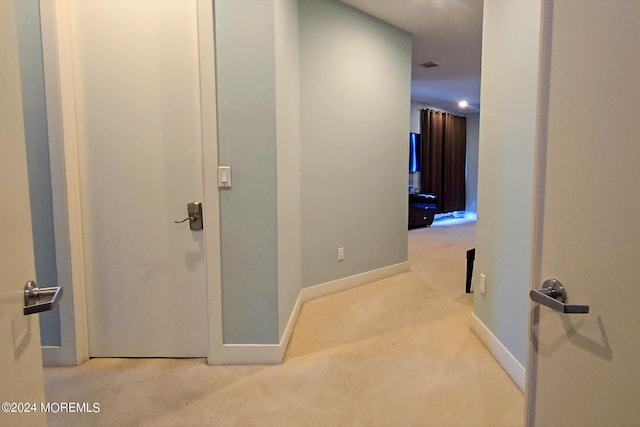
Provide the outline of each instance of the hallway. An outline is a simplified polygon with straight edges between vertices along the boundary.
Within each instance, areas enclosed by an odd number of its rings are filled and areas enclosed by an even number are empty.
[[[468,327],[473,296],[464,294],[466,250],[474,246],[475,223],[413,230],[409,232],[409,259],[412,271],[306,303],[302,308],[283,364],[275,366],[207,366],[202,359],[181,360],[165,359],[94,359],[78,367],[45,369],[46,396],[49,402],[99,402],[100,413],[49,414],[50,426],[397,426],[514,427],[523,425],[524,399],[522,394]]]

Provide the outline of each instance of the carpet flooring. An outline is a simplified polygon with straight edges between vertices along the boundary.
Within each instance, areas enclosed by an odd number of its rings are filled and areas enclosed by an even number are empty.
[[[464,293],[466,250],[474,246],[475,227],[473,223],[417,229],[409,231],[409,272],[308,302],[302,308],[283,364],[274,366],[206,366],[204,359],[93,359],[77,367],[45,368],[46,397],[49,402],[98,402],[100,413],[68,413],[48,414],[49,426],[200,426],[331,427],[335,426],[400,427],[514,427],[524,425],[524,396],[469,328],[473,297]]]

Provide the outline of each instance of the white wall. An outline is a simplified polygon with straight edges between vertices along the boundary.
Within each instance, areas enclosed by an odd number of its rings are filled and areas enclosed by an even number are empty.
[[[466,155],[466,206],[465,210],[468,212],[477,212],[477,206],[478,169],[479,141],[479,131],[480,113],[466,114],[467,121]]]
[[[421,133],[421,110],[429,107],[427,104],[411,101],[410,106],[410,132]]]
[[[302,160],[302,270],[303,288],[406,261],[407,257],[407,179],[410,90],[411,38],[408,33],[369,16],[338,1],[301,0],[300,7],[301,114]],[[340,245],[345,248],[345,261],[337,262],[337,249]]]
[[[426,104],[416,102],[412,101],[410,104],[410,132],[415,133],[421,134],[421,116],[420,109],[426,108]],[[415,190],[419,191],[421,187],[421,171],[417,172],[409,173],[408,186],[413,188]]]
[[[526,357],[528,302],[527,296],[530,267],[531,227],[538,76],[540,20],[540,0],[529,0],[517,2],[484,1],[481,103],[478,191],[478,217],[476,239],[476,257],[473,280],[477,283],[479,274],[484,273],[487,278],[487,295],[474,292],[474,313],[524,366]]]

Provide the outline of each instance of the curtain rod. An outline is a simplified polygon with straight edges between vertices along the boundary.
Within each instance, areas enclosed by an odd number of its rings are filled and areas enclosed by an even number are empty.
[[[463,113],[454,113],[443,111],[425,108],[426,109],[417,109],[417,111],[432,111],[441,114],[448,114],[455,117],[461,117],[463,118],[467,116],[462,115],[458,115],[461,114],[465,114]]]
[[[466,113],[454,113],[446,111],[443,111],[435,109],[424,108],[420,108],[415,111],[432,111],[437,112],[443,114],[452,114],[450,115],[463,114],[463,115]],[[474,108],[475,107],[468,107],[471,109],[476,111],[468,111],[468,113],[475,113],[479,112],[479,110]]]

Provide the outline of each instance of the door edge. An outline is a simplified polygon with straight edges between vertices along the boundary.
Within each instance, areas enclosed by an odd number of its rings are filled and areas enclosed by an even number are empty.
[[[546,158],[549,88],[550,74],[553,0],[541,0],[538,82],[538,104],[536,122],[536,132],[535,141],[532,215],[531,234],[531,263],[529,283],[529,289],[537,288],[541,275],[541,254],[543,229]],[[527,347],[525,393],[525,427],[531,427],[535,425],[536,386],[537,370],[537,356],[534,329],[537,324],[539,309],[530,302],[527,331]]]
[[[214,7],[212,0],[197,0],[198,44],[199,69],[200,73],[200,89],[202,140],[202,169],[205,209],[205,253],[208,323],[208,344],[207,363],[211,365],[220,363],[220,358],[223,352],[222,297],[221,279],[220,214],[219,191],[217,184],[218,149],[217,128],[216,74],[215,61]]]
[[[66,7],[63,1],[40,1],[40,11],[42,30],[43,57],[48,133],[50,148],[56,254],[59,285],[65,287],[67,298],[62,299],[60,305],[61,347],[43,347],[43,358],[45,365],[77,365],[89,359],[85,290],[84,251],[78,158],[75,94],[73,83],[73,62]]]

